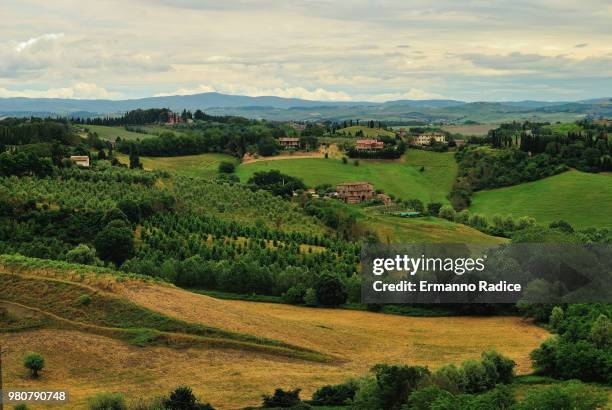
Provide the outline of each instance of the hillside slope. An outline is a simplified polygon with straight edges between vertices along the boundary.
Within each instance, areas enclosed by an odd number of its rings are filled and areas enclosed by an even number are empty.
[[[499,214],[504,216],[509,214],[515,217],[527,216],[534,217],[540,223],[545,224],[561,219],[566,221],[576,228],[597,227],[612,227],[612,176],[601,174],[593,174],[576,171],[569,171],[564,173],[540,180],[508,187],[478,192],[474,195],[470,211],[484,214],[488,216]]]
[[[39,260],[24,265],[23,262],[3,263],[1,276],[14,276],[11,289],[18,292],[17,282],[26,280],[53,281],[64,285],[47,286],[49,301],[37,302],[30,296],[17,294],[9,297],[23,299],[62,315],[76,293],[65,290],[77,286],[96,290],[121,303],[166,318],[172,323],[188,323],[256,339],[274,339],[286,345],[295,345],[306,351],[317,350],[336,359],[325,363],[236,346],[204,345],[181,346],[146,344],[139,347],[119,339],[82,330],[53,326],[39,326],[26,330],[1,334],[5,355],[5,386],[13,388],[48,388],[62,386],[70,390],[71,402],[66,408],[83,408],[86,398],[100,391],[118,391],[133,399],[137,395],[152,396],[167,392],[179,383],[191,386],[198,395],[218,408],[233,408],[259,403],[262,394],[270,392],[277,387],[291,388],[302,387],[306,398],[318,387],[362,375],[373,365],[380,362],[430,365],[433,369],[443,364],[477,357],[482,351],[494,348],[517,361],[519,373],[530,370],[528,355],[547,335],[546,331],[514,317],[490,317],[415,318],[335,309],[317,309],[275,304],[220,300],[165,285],[133,278],[115,279],[111,273],[88,274],[85,267],[47,267]],[[39,380],[30,380],[21,366],[21,358],[27,351],[38,351],[46,357],[47,366]],[[82,307],[70,307],[82,321]],[[117,316],[106,317],[98,316],[98,320],[120,320]],[[69,294],[65,305],[54,302]]]
[[[450,190],[457,171],[457,166],[451,153],[439,153],[410,149],[401,160],[393,161],[361,160],[358,166],[354,166],[350,161],[346,164],[334,159],[291,159],[272,161],[260,161],[252,163],[241,164],[237,169],[237,174],[244,183],[256,172],[277,169],[286,174],[300,178],[309,186],[314,186],[326,183],[333,185],[343,182],[354,181],[367,181],[372,183],[375,189],[383,189],[385,193],[392,194],[403,199],[419,199],[426,203],[434,201],[447,203],[446,196]]]

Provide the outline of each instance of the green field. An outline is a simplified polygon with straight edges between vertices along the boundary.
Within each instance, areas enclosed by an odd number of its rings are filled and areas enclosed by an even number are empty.
[[[594,227],[612,227],[612,175],[593,174],[576,171],[569,171],[562,174],[532,182],[509,187],[479,192],[474,195],[470,210],[490,216],[495,214],[534,217],[540,223],[548,223],[556,220],[563,219],[577,228]]]
[[[402,199],[413,199],[417,198],[427,203],[432,201],[447,202],[446,197],[451,188],[457,169],[452,153],[440,153],[418,150],[408,150],[402,160],[394,161],[360,160],[360,166],[354,166],[351,159],[346,165],[339,160],[318,158],[312,159],[296,159],[261,161],[239,165],[237,169],[237,174],[244,183],[256,172],[273,169],[277,169],[284,173],[301,178],[309,186],[313,187],[320,184],[327,183],[334,185],[341,182],[358,181],[367,181],[373,184],[376,189],[382,189],[385,193],[393,194]],[[425,167],[421,173],[421,167]]]
[[[340,129],[335,132],[339,134],[344,133],[348,135],[354,136],[359,131],[363,132],[364,137],[376,137],[380,135],[382,136],[395,137],[395,133],[387,130],[375,128],[371,128],[361,125],[356,126],[352,126]]]
[[[121,137],[121,139],[132,140],[148,138],[152,137],[157,135],[152,133],[150,134],[139,133],[126,130],[123,126],[117,127],[106,126],[92,125],[86,125],[84,128],[88,129],[91,133],[96,132],[100,138],[106,140],[114,141],[117,137]]]
[[[375,233],[383,243],[395,243],[399,244],[410,243],[463,243],[496,244],[506,242],[506,239],[488,235],[468,226],[451,222],[443,219],[430,217],[416,218],[403,218],[391,215],[383,215],[372,212],[368,212],[364,218],[359,220],[367,229]]]
[[[204,154],[170,157],[140,157],[140,160],[145,170],[163,170],[178,175],[193,177],[210,178],[217,174],[219,163],[223,161],[238,163],[237,159],[229,155],[214,153],[208,153]],[[117,153],[114,156],[121,162],[127,164],[129,163],[128,155]]]

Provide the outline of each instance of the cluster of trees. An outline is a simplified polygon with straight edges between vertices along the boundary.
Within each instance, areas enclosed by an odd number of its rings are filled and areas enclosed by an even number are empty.
[[[538,373],[561,379],[578,379],[591,382],[612,383],[612,377],[612,312],[612,306],[603,304],[575,304],[563,306],[543,306],[538,309],[539,317],[543,310],[550,312],[547,322],[549,326],[556,334],[531,353],[531,357],[535,368]]]
[[[0,121],[0,150],[4,150],[6,147],[40,143],[49,143],[57,142],[63,145],[76,145],[79,137],[73,134],[67,121],[59,119],[23,118],[7,118]]]
[[[262,408],[314,408],[310,406],[349,406],[349,408],[403,410],[489,410],[510,409],[521,410],[544,409],[571,409],[594,410],[601,408],[609,401],[604,390],[576,381],[557,383],[529,390],[519,402],[511,386],[514,380],[514,362],[494,351],[482,353],[480,360],[468,360],[460,366],[446,365],[433,372],[426,367],[401,365],[378,364],[371,369],[372,375],[356,380],[352,379],[340,384],[323,386],[314,393],[311,400],[301,400],[300,389],[287,390],[276,389],[273,395],[264,395]]]
[[[502,124],[498,129],[490,130],[484,142],[490,142],[494,148],[517,147],[522,151],[535,155],[544,153],[561,161],[567,165],[588,172],[598,172],[612,170],[612,144],[608,142],[608,126],[597,124],[590,121],[582,120],[565,133],[558,132],[548,123],[517,122]]]
[[[350,290],[354,302],[358,297],[360,283],[355,272],[359,251],[357,246],[342,241],[295,232],[289,233],[260,226],[246,226],[233,222],[225,222],[216,218],[202,215],[166,213],[157,215],[144,221],[141,232],[142,243],[134,257],[123,264],[122,270],[161,277],[180,286],[202,288],[242,294],[257,294],[275,296],[282,296],[291,303],[306,303],[316,305],[336,306],[346,302]],[[311,299],[305,298],[310,289]]]
[[[96,394],[88,399],[88,410],[126,410],[130,409],[139,410],[215,410],[209,403],[201,402],[190,387],[186,386],[178,386],[168,394],[150,399],[139,398],[133,403],[127,404],[123,394],[110,392],[104,392]]]
[[[209,152],[224,152],[240,157],[247,152],[251,152],[266,156],[277,154],[279,147],[276,138],[286,136],[286,129],[275,123],[252,120],[237,120],[224,122],[205,122],[181,130],[180,135],[170,131],[161,132],[158,136],[135,141],[121,140],[116,147],[121,152],[127,154],[135,151],[138,155],[149,156],[174,156],[199,154]]]
[[[449,197],[451,203],[456,210],[461,210],[470,206],[472,193],[477,190],[488,189],[512,185],[535,180],[554,175],[567,170],[567,166],[557,158],[546,154],[531,155],[515,147],[497,150],[493,150],[487,147],[467,147],[454,154],[459,167],[458,174]]]
[[[257,172],[248,180],[248,184],[252,186],[255,189],[262,189],[268,191],[277,196],[291,197],[294,192],[307,188],[301,179],[284,174],[283,174],[278,170],[271,170],[269,171],[263,171]]]

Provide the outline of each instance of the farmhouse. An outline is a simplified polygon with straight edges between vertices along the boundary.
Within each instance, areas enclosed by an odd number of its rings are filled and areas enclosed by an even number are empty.
[[[396,132],[396,136],[400,138],[403,138],[407,136],[407,133],[405,128],[401,128]]]
[[[415,139],[414,143],[417,145],[427,145],[431,143],[433,141],[437,142],[442,143],[446,142],[446,137],[444,134],[437,132],[429,132],[431,133],[426,133],[418,135]]]
[[[279,138],[279,144],[284,148],[299,148],[299,138],[283,137],[285,138]]]
[[[84,167],[89,167],[90,165],[90,161],[89,156],[71,156],[70,158],[76,165]]]
[[[375,139],[357,139],[355,148],[360,151],[373,151],[382,150],[384,147],[384,143]]]
[[[337,184],[336,189],[338,194],[338,198],[349,204],[357,204],[363,201],[369,200],[373,198],[374,192],[373,185],[367,182],[349,182],[345,183]]]

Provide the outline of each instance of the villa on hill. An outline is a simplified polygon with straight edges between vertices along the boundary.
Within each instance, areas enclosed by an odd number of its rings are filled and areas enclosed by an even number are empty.
[[[299,148],[299,144],[300,140],[299,138],[289,137],[282,137],[284,138],[279,138],[279,144],[284,148]]]
[[[373,151],[382,150],[384,147],[384,143],[375,139],[358,139],[356,142],[355,148],[360,151]]]
[[[413,142],[417,145],[427,145],[431,143],[433,141],[441,143],[445,143],[446,141],[446,137],[443,133],[435,132],[429,132],[431,133],[426,133],[418,135]]]
[[[338,198],[349,204],[358,204],[364,201],[373,199],[374,195],[374,190],[373,185],[367,182],[347,182],[336,185],[336,189],[338,196]]]

